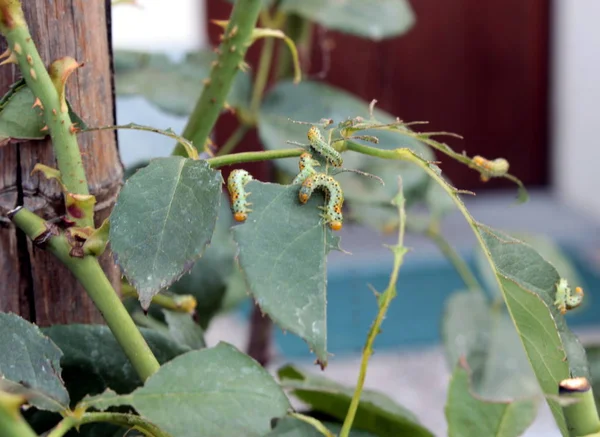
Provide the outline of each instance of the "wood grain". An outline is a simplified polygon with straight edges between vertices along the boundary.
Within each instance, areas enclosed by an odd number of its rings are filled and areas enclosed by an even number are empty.
[[[41,325],[74,322],[84,323],[101,322],[101,317],[83,290],[67,270],[50,254],[32,247],[6,219],[6,212],[21,204],[45,218],[50,219],[64,213],[62,195],[57,184],[46,180],[38,174],[29,175],[35,164],[40,163],[56,167],[52,146],[49,140],[13,143],[0,148],[0,283],[0,311],[13,311]],[[68,97],[75,110],[89,126],[114,124],[114,105],[109,34],[107,27],[110,11],[110,2],[77,0],[22,2],[30,30],[42,58],[48,64],[59,57],[70,56],[86,64],[68,79]],[[91,193],[97,197],[96,218],[97,225],[109,215],[122,181],[123,168],[120,161],[114,131],[102,131],[78,135]],[[2,66],[0,70],[0,93],[21,76],[15,66]],[[119,285],[120,275],[110,254],[106,252],[101,261],[106,273],[115,286]]]

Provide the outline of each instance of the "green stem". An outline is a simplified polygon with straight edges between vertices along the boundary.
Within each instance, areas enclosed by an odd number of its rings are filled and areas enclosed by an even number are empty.
[[[32,239],[34,245],[48,249],[52,253],[67,266],[84,288],[103,316],[113,334],[142,380],[145,380],[159,369],[160,365],[156,359],[102,270],[96,258],[92,256],[76,257],[71,255],[72,248],[66,236],[55,227],[49,224],[33,213],[23,208],[18,208],[10,213],[10,219]]]
[[[44,118],[48,127],[62,181],[68,192],[85,195],[89,194],[87,180],[75,132],[68,111],[64,97],[64,84],[71,70],[62,70],[58,63],[52,78],[40,56],[27,27],[21,7],[20,2],[12,0],[0,0],[0,30],[5,37],[12,52],[10,56],[15,58],[28,86],[36,97],[41,101]],[[93,226],[93,217],[87,215],[83,218],[71,217],[79,226]],[[63,90],[61,95],[61,85]]]
[[[563,411],[570,437],[583,437],[600,432],[600,422],[591,386],[586,378],[572,378],[561,381],[559,388],[560,397],[576,401],[562,406]]]
[[[111,412],[93,412],[84,414],[80,419],[73,416],[69,416],[65,418],[49,433],[47,437],[62,437],[70,430],[75,427],[91,423],[107,422],[127,428],[131,428],[143,431],[146,435],[150,435],[154,437],[169,437],[169,435],[156,426],[137,415]]]
[[[327,429],[323,423],[315,418],[298,413],[289,413],[290,416],[309,424],[312,426],[325,437],[336,437],[333,433]]]
[[[223,39],[218,51],[219,55],[213,66],[207,83],[204,87],[201,95],[189,119],[182,136],[189,139],[198,147],[203,147],[223,107],[231,86],[243,60],[251,40],[251,36],[257,20],[262,4],[262,0],[236,0],[228,25],[223,35]],[[179,143],[173,152],[174,155],[186,156],[184,148]]]
[[[378,298],[378,303],[379,309],[376,317],[369,331],[366,343],[363,351],[357,384],[346,416],[340,433],[340,437],[348,437],[357,411],[366,376],[369,359],[373,352],[373,344],[390,305],[396,294],[396,286],[400,268],[407,250],[403,244],[405,231],[406,215],[404,206],[405,200],[402,189],[400,177],[399,180],[399,192],[393,202],[398,208],[399,216],[399,227],[398,244],[389,247],[394,256],[393,268],[387,288]]]
[[[232,152],[243,138],[247,132],[249,128],[245,125],[240,125],[231,135],[222,147],[218,150],[217,156],[221,156],[226,155]]]
[[[476,292],[483,290],[483,289],[468,265],[458,253],[449,243],[439,231],[436,226],[429,226],[425,233],[426,236],[430,238],[442,253],[452,264],[469,290]]]
[[[25,403],[26,399],[20,396],[4,392],[0,392],[0,437],[37,437],[37,435],[25,420],[20,413],[20,406]]]
[[[267,84],[269,75],[275,42],[275,38],[268,38],[264,40],[259,62],[258,68],[254,84],[250,106],[250,110],[254,117],[254,119],[258,119],[258,113],[262,99],[262,96]]]
[[[197,301],[193,295],[181,295],[164,291],[153,296],[151,303],[172,311],[192,314],[197,306]],[[122,282],[121,287],[121,293],[123,298],[133,298],[138,299],[139,295],[136,289],[127,282]]]
[[[290,149],[274,150],[251,152],[245,152],[214,157],[207,160],[212,168],[219,168],[224,166],[248,162],[253,162],[294,157],[300,156],[305,151],[302,149],[295,148],[297,149]]]

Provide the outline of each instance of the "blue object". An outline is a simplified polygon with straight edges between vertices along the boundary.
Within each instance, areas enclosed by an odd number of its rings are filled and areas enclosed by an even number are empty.
[[[440,257],[415,257],[407,256],[401,269],[398,284],[398,294],[392,303],[382,326],[382,331],[375,340],[375,351],[440,344],[442,315],[446,300],[452,293],[465,289],[464,283],[448,261]],[[386,260],[361,267],[344,268],[343,263],[339,263],[328,271],[328,350],[336,356],[361,353],[368,332],[377,312],[377,301],[368,285],[381,292],[387,287],[392,266],[391,257],[384,251]],[[570,327],[590,326],[600,323],[600,299],[593,295],[593,290],[600,290],[600,272],[580,256],[581,251],[563,246],[564,253],[570,258],[586,285],[586,296],[585,305],[566,316]],[[276,327],[275,340],[277,349],[287,358],[308,358],[312,356],[306,343],[291,333],[285,334]],[[471,268],[476,271],[472,256],[463,254]],[[250,312],[250,303],[246,303],[241,310],[246,314]]]

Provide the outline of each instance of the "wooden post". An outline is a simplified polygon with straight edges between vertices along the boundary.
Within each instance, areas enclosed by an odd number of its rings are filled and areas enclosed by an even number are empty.
[[[68,271],[50,254],[33,247],[30,241],[7,220],[6,212],[21,204],[48,220],[64,213],[62,194],[56,182],[46,180],[41,174],[29,175],[35,164],[40,163],[56,167],[51,141],[47,139],[42,141],[26,141],[0,147],[0,311],[16,313],[42,326],[66,323],[91,323],[102,322],[101,316],[83,290]],[[48,64],[59,57],[70,56],[85,64],[67,82],[67,96],[74,109],[90,127],[114,124],[114,105],[110,35],[110,1],[52,0],[23,1],[23,7],[30,30],[42,58]],[[79,140],[91,193],[97,197],[96,218],[97,225],[109,215],[122,181],[123,169],[119,158],[115,134],[111,130],[79,134]],[[9,65],[0,66],[0,93],[4,93],[20,76],[17,66]],[[102,266],[115,287],[119,287],[120,275],[112,260],[112,255],[106,252],[101,259]],[[6,44],[3,40],[0,50],[4,50]]]

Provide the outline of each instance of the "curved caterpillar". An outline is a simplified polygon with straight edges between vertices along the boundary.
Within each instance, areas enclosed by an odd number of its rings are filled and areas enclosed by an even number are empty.
[[[498,177],[503,176],[507,174],[509,169],[509,164],[507,160],[503,158],[498,158],[494,160],[488,160],[481,156],[478,155],[473,157],[473,163],[480,168],[481,174],[481,181],[486,182],[492,177]]]
[[[317,126],[311,126],[307,134],[307,137],[309,141],[311,148],[325,158],[327,162],[336,167],[340,167],[343,162],[341,154],[334,149],[325,139]]]
[[[555,299],[554,303],[559,310],[561,314],[565,314],[569,310],[573,309],[577,307],[582,303],[584,296],[583,290],[579,287],[575,287],[575,294],[573,295],[571,290],[566,279],[561,278],[556,285],[556,292]]]
[[[304,182],[307,178],[317,173],[314,167],[320,165],[319,162],[313,159],[311,154],[306,152],[300,156],[299,164],[299,168],[300,172],[292,181],[292,185],[296,184],[300,184]]]
[[[247,196],[251,194],[245,191],[245,185],[254,178],[245,170],[237,169],[231,172],[227,181],[227,187],[230,194],[232,205],[232,210],[234,214],[234,219],[239,222],[243,222],[247,219],[248,213],[252,211],[248,208],[251,204],[247,202]]]
[[[307,178],[303,183],[299,193],[299,199],[301,203],[306,203],[310,198],[315,189],[320,189],[325,192],[326,206],[320,208],[324,210],[323,217],[332,230],[336,231],[341,230],[343,221],[342,206],[344,201],[342,189],[337,181],[332,177],[323,173],[317,173]]]

